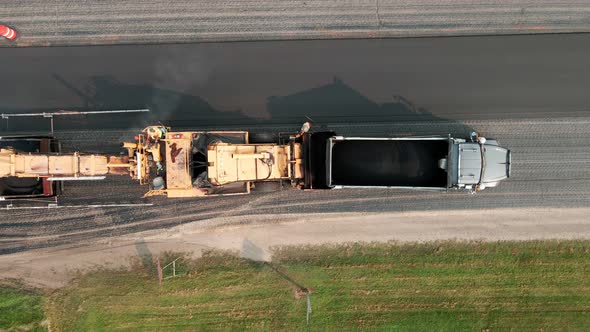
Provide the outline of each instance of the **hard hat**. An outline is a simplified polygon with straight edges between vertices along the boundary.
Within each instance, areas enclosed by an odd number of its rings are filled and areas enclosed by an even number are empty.
[[[152,182],[153,189],[158,190],[164,189],[165,185],[165,181],[164,181],[163,177],[159,176],[157,177],[155,177]]]

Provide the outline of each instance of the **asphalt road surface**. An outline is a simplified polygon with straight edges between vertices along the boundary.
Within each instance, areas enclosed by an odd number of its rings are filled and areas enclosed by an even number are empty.
[[[296,129],[306,116],[345,135],[467,134],[474,129],[513,150],[513,176],[508,180],[477,195],[461,193],[433,193],[386,190],[283,191],[270,194],[199,200],[140,199],[142,189],[126,178],[115,178],[102,182],[68,184],[61,204],[68,205],[99,203],[155,203],[149,207],[76,208],[0,211],[6,218],[0,219],[0,254],[62,244],[78,245],[94,238],[173,226],[194,221],[207,225],[209,218],[272,214],[319,212],[392,212],[397,211],[474,209],[474,221],[479,208],[584,207],[590,205],[590,96],[590,60],[587,56],[590,35],[542,35],[528,36],[427,39],[231,43],[227,44],[5,49],[0,54],[0,66],[5,78],[0,84],[3,112],[17,112],[64,109],[107,109],[145,107],[152,109],[150,121],[160,120],[175,127],[241,128],[259,131]],[[135,129],[144,123],[131,117],[59,119],[57,136],[68,150],[116,152],[118,142],[133,135]],[[47,124],[10,120],[3,124],[8,130],[25,131]]]
[[[151,108],[156,118],[177,126],[189,121],[191,125],[253,124],[263,122],[285,123],[302,122],[306,114],[316,120],[395,121],[408,115],[407,108],[427,112],[433,116],[456,120],[569,116],[584,115],[589,108],[590,96],[587,92],[590,81],[590,34],[402,39],[269,42],[131,46],[1,49],[0,70],[3,75],[0,85],[0,113],[64,109],[88,109]],[[92,123],[93,129],[108,125],[121,127],[126,122],[117,117],[117,123]],[[127,126],[140,127],[135,122],[128,122]]]

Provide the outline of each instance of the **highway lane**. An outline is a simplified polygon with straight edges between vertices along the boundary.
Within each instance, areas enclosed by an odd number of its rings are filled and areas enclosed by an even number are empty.
[[[1,49],[0,70],[4,75],[0,83],[0,112],[23,112],[65,109],[89,110],[149,107],[153,112],[151,119],[179,126],[278,123],[302,122],[306,115],[320,121],[383,121],[416,120],[415,111],[447,119],[481,119],[580,116],[590,111],[590,59],[586,56],[590,50],[590,34],[550,35],[314,41],[255,42],[169,45]],[[116,120],[91,118],[90,127],[138,127],[142,124],[137,117],[121,117]],[[11,120],[10,130],[23,130],[30,122]],[[58,128],[67,129],[79,124],[72,120],[57,122]]]
[[[456,210],[473,209],[474,224],[479,213],[489,213],[493,208],[586,207],[590,205],[590,168],[586,167],[590,161],[590,117],[520,120],[467,120],[460,124],[455,122],[416,122],[401,124],[347,124],[330,126],[343,134],[356,135],[362,133],[378,135],[389,135],[400,132],[412,132],[417,134],[459,132],[467,126],[489,136],[498,138],[502,144],[513,150],[513,176],[495,188],[489,188],[476,195],[460,192],[439,193],[390,190],[348,190],[314,191],[286,190],[276,193],[220,198],[173,200],[159,198],[139,199],[144,190],[125,177],[113,178],[106,181],[90,183],[69,183],[62,199],[62,204],[139,203],[154,203],[152,207],[134,207],[87,209],[76,208],[35,211],[27,210],[0,211],[11,217],[0,221],[0,254],[62,244],[79,245],[93,239],[126,234],[149,229],[166,228],[197,221],[197,227],[220,226],[223,222],[212,225],[208,219],[226,217],[229,222],[236,222],[232,217],[243,216],[242,223],[256,221],[256,215],[274,215],[277,222],[281,220],[280,214],[293,214],[343,212],[397,212],[423,210]],[[76,141],[80,148],[96,149],[99,133],[75,132],[60,133],[67,142]],[[107,131],[105,136],[112,140],[134,134],[130,131]],[[80,136],[89,138],[79,141]]]
[[[20,99],[5,93],[8,104],[18,105],[10,110],[39,110],[52,91],[57,101],[63,97],[71,107],[97,107],[125,108],[149,105],[157,116],[170,115],[175,125],[266,130],[295,130],[306,114],[345,135],[445,134],[464,135],[473,129],[496,139],[513,150],[513,177],[496,188],[491,188],[480,194],[451,193],[447,194],[385,190],[302,191],[290,190],[272,194],[200,200],[139,199],[142,190],[128,179],[120,178],[98,183],[77,183],[68,185],[62,204],[77,204],[116,202],[154,202],[153,207],[82,209],[75,208],[43,211],[0,211],[6,218],[0,219],[0,254],[62,244],[79,245],[93,239],[150,229],[170,227],[194,221],[207,228],[209,218],[243,216],[245,223],[252,214],[267,214],[327,212],[383,212],[421,210],[517,208],[538,207],[581,207],[590,205],[590,117],[587,91],[590,81],[589,60],[583,54],[588,35],[564,35],[557,39],[553,36],[466,38],[412,40],[414,57],[407,54],[401,61],[396,44],[405,40],[383,41],[347,41],[333,42],[333,48],[341,50],[339,43],[365,42],[370,51],[360,63],[361,55],[343,55],[349,62],[314,56],[336,51],[315,42],[231,44],[227,47],[266,50],[262,45],[316,45],[313,55],[291,54],[300,67],[275,65],[288,59],[268,60],[268,69],[255,76],[256,69],[265,67],[248,57],[236,56],[235,62],[224,62],[237,71],[215,67],[204,80],[197,74],[185,92],[179,86],[153,87],[165,84],[150,74],[120,66],[121,72],[110,71],[123,84],[93,93],[98,104],[88,103],[54,78],[43,79],[43,73],[51,75],[49,68],[24,69],[24,75],[37,79],[25,90],[39,93]],[[117,152],[117,142],[133,136],[134,129],[110,129],[97,131],[65,130],[69,127],[86,126],[85,120],[73,119],[68,123],[62,122],[58,135],[67,150]],[[62,67],[74,82],[92,82],[92,74],[111,67],[89,61],[83,67],[70,59],[73,66]],[[138,125],[118,118],[102,118],[95,128],[130,127]],[[394,47],[386,54],[377,57],[371,47],[387,49],[387,45]],[[221,87],[226,81],[228,94],[224,100],[214,86]],[[472,57],[460,56],[455,48],[459,42]],[[145,104],[139,102],[157,97],[168,102]],[[222,102],[235,112],[220,112]],[[199,98],[187,97],[189,90],[198,92]],[[181,101],[176,107],[172,96],[179,96]],[[204,47],[208,45],[183,45],[182,47]],[[388,56],[392,59],[390,66],[384,66]],[[194,100],[207,100],[206,107]],[[387,89],[397,92],[386,96]],[[112,100],[107,92],[117,94]],[[150,98],[142,99],[147,90]],[[88,47],[87,52],[100,52]],[[435,47],[446,43],[447,48]]]
[[[355,0],[347,1],[317,0],[304,2],[267,0],[226,2],[198,0],[180,0],[164,2],[156,2],[152,0],[110,0],[73,2],[68,0],[4,0],[0,9],[3,23],[15,27],[20,37],[14,42],[0,40],[0,47],[27,46],[109,44],[131,44],[245,40],[324,39],[429,36],[574,32],[590,31],[588,20],[590,5],[586,0],[521,0],[517,1],[497,0],[457,0],[376,1]]]

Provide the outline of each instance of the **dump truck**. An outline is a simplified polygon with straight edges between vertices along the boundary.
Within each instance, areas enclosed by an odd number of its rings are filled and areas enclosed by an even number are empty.
[[[411,137],[342,137],[331,131],[312,131],[310,123],[305,123],[299,132],[263,136],[244,131],[173,131],[168,126],[148,126],[130,142],[121,143],[124,153],[120,155],[42,152],[24,152],[6,145],[0,149],[0,178],[33,178],[48,181],[98,180],[110,175],[128,175],[140,184],[148,186],[145,197],[162,195],[172,198],[246,194],[255,191],[277,190],[286,185],[302,189],[375,188],[390,188],[443,191],[456,190],[479,191],[496,185],[511,175],[511,152],[500,146],[496,140],[481,137],[476,133],[465,139],[447,136]]]
[[[482,190],[487,187],[494,187],[502,180],[510,176],[511,155],[510,151],[499,146],[495,140],[487,140],[474,134],[473,141],[448,137],[413,137],[379,138],[333,136],[326,139],[326,185],[331,188],[364,187],[377,187],[443,191],[454,189]]]

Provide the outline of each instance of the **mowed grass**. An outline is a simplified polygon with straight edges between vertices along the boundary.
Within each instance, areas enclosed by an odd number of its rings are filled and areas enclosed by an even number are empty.
[[[10,287],[0,286],[0,331],[45,331],[46,329],[42,323],[44,319],[43,306],[43,298],[41,294],[36,291],[30,290],[26,290]]]
[[[312,311],[310,325],[306,326],[306,300],[297,296],[293,286],[265,264],[255,263],[228,255],[214,253],[184,266],[191,271],[188,275],[167,280],[160,287],[152,270],[95,272],[81,277],[76,283],[53,294],[45,306],[53,329],[72,331],[99,330],[107,331],[118,330],[305,330],[327,331],[356,330],[426,331],[505,330],[523,331],[530,330],[589,330],[590,324],[590,241],[540,242],[465,243],[448,242],[419,244],[358,244],[342,246],[298,247],[277,248],[272,263],[294,280],[311,290]]]

